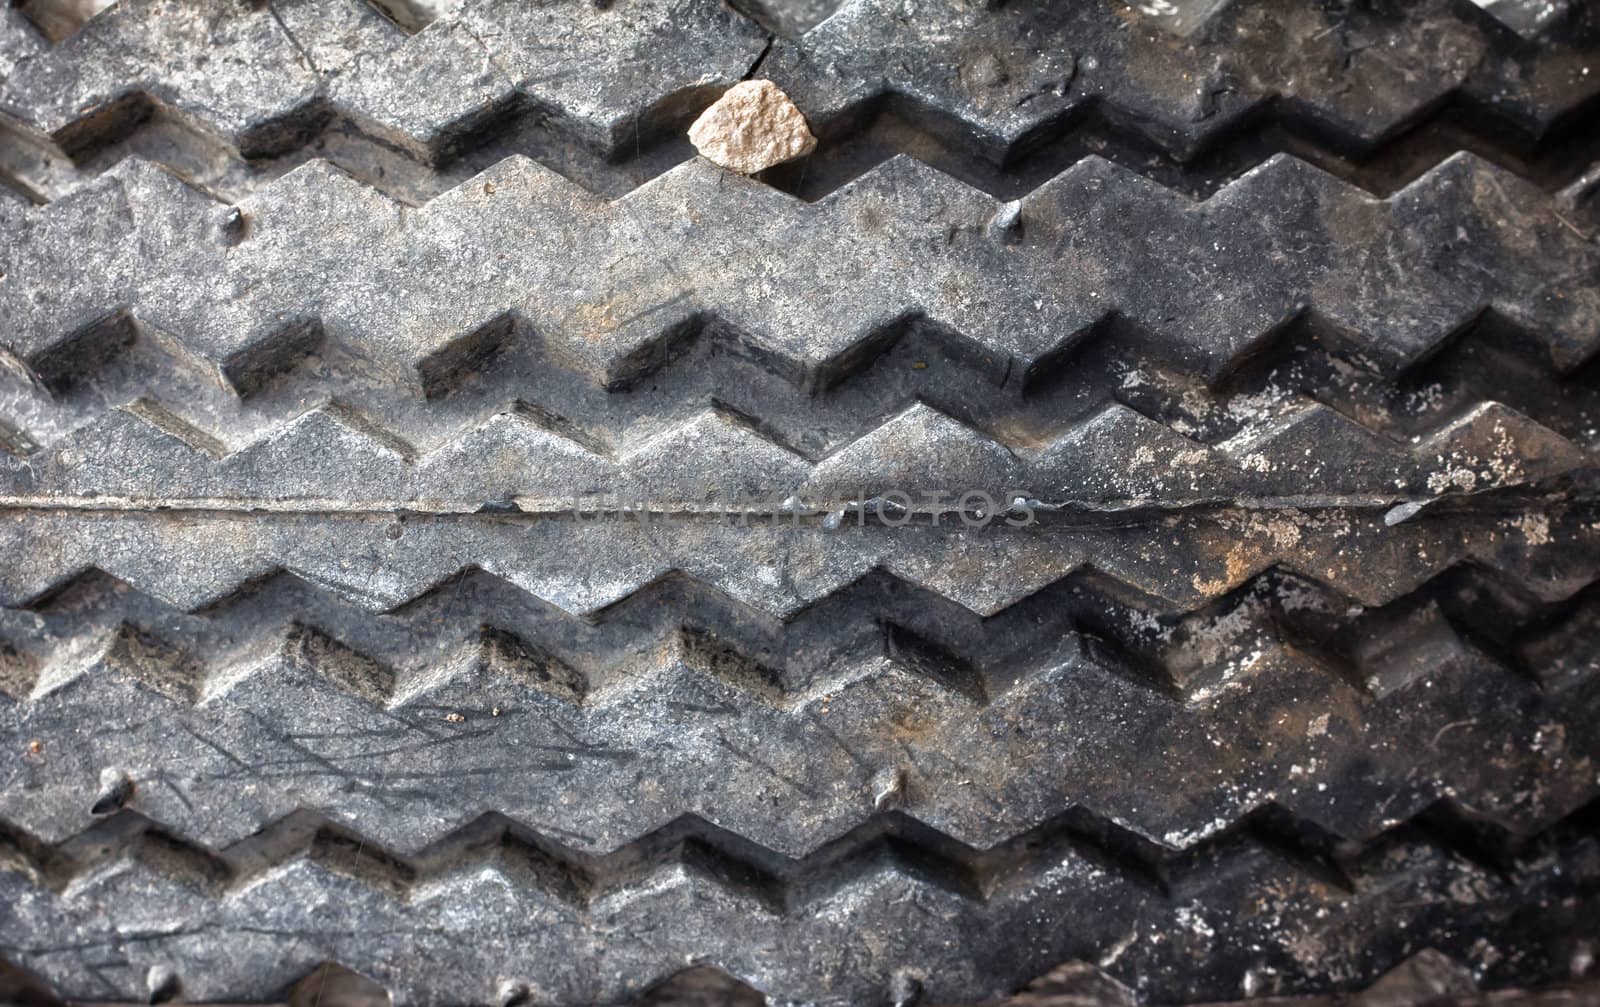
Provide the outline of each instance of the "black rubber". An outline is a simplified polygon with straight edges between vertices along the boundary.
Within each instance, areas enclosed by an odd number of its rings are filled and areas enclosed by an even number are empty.
[[[1582,999],[1600,938],[1600,475],[1599,10],[1591,3],[1031,3],[648,0],[538,5],[124,0],[92,15],[67,0],[28,0],[0,9],[0,736],[0,959],[37,977],[0,988],[16,1000],[308,1002],[486,1003],[597,1004],[717,997],[817,1004],[966,1003],[1018,993],[1133,1004],[1362,995],[1362,1004],[1511,987]],[[821,142],[809,157],[746,178],[693,155],[684,127],[734,82],[770,78],[797,103]]]

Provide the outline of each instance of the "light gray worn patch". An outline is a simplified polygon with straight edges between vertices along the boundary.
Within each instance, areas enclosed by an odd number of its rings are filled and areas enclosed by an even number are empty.
[[[1473,2],[1519,34],[1530,38],[1534,37],[1569,13],[1571,9],[1571,0],[1473,0]]]

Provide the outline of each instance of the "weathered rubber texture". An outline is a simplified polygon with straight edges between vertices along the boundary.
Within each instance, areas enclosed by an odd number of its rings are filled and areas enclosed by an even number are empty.
[[[749,416],[775,412],[780,431],[814,455],[861,434],[913,394],[1004,428],[1003,440],[1045,442],[1115,392],[1206,407],[1192,386],[1257,372],[1269,386],[1330,383],[1328,352],[1391,380],[1403,370],[1443,370],[1470,395],[1499,388],[1506,370],[1481,356],[1529,344],[1514,371],[1534,370],[1507,404],[1534,415],[1588,408],[1586,379],[1552,396],[1548,370],[1579,371],[1600,343],[1600,293],[1588,280],[1600,266],[1600,249],[1565,224],[1560,205],[1501,170],[1459,154],[1390,199],[1378,200],[1292,158],[1279,157],[1200,204],[1095,158],[1080,163],[1012,206],[902,158],[817,204],[806,204],[696,160],[612,203],[596,199],[527,160],[511,158],[412,212],[322,163],[299,169],[236,207],[223,207],[156,168],[133,161],[58,203],[14,215],[0,300],[20,363],[5,382],[24,427],[47,439],[76,414],[152,381],[183,386],[162,405],[225,446],[251,442],[304,409],[308,398],[335,394],[407,443],[439,444],[533,382],[551,423],[599,442],[685,420],[711,393]],[[683,392],[654,391],[681,360]],[[1568,437],[1589,439],[1592,424],[1566,419]],[[1246,418],[1258,411],[1235,399],[1224,411]],[[816,393],[848,400],[812,407]]]
[[[693,153],[678,130],[730,83],[755,74],[772,78],[798,99],[825,143],[815,156],[770,173],[774,181],[814,199],[892,153],[911,153],[1009,198],[1094,152],[1200,196],[1280,151],[1294,152],[1384,195],[1454,150],[1466,147],[1558,189],[1600,154],[1600,12],[1592,3],[1510,0],[1487,12],[1469,0],[1389,0],[1368,4],[1286,0],[1274,5],[1198,0],[1159,3],[919,0],[741,0],[742,17],[715,0],[623,0],[617,3],[371,2],[364,0],[122,0],[54,45],[38,30],[39,13],[69,0],[33,0],[0,12],[0,112],[8,140],[0,171],[37,198],[54,198],[131,152],[163,163],[231,200],[307,159],[325,157],[410,203],[418,203],[511,153],[525,154],[605,195],[618,195]]]
[[[1479,991],[1469,967],[1428,949],[1410,957],[1363,990],[1346,994],[1265,999],[1274,1007],[1411,1007],[1424,1003],[1441,1007],[1487,1007],[1498,1004],[1519,1007],[1580,1007],[1593,1003],[1598,991],[1593,979],[1532,990]],[[1068,962],[1033,981],[1018,994],[992,1002],[994,1007],[1133,1007],[1140,1002],[1136,994],[1090,963]],[[746,1003],[732,998],[716,999],[728,985],[715,986],[718,975],[709,971],[675,977],[673,990],[706,990],[703,1000],[687,994],[687,1004]]]
[[[1589,1007],[1600,994],[1600,980],[1581,980],[1535,989],[1479,990],[1472,969],[1430,948],[1403,960],[1366,988],[1354,993],[1246,999],[1272,1007],[1412,1007],[1423,1002],[1436,1007]],[[983,1007],[1135,1007],[1142,1002],[1136,993],[1093,964],[1073,960],[1032,981],[1015,995],[984,1002]],[[758,991],[712,965],[687,967],[654,985],[629,1003],[634,1007],[762,1007],[770,1001]],[[335,963],[323,963],[294,983],[281,1007],[389,1007],[393,999],[380,983]],[[0,961],[0,999],[27,1007],[65,1007],[43,980]],[[924,982],[917,976],[901,973],[890,991],[896,1002],[920,1002]],[[167,973],[158,969],[149,980],[156,1002],[182,994],[182,987]],[[532,992],[526,985],[508,981],[497,988],[500,1002],[525,1002]]]
[[[1009,994],[1066,961],[1093,962],[1145,1003],[1345,994],[1431,947],[1490,989],[1582,981],[1600,944],[1600,424],[1600,312],[1593,4],[1526,19],[1469,4],[847,4],[803,32],[817,6],[694,2],[116,4],[74,31],[60,4],[3,10],[0,249],[0,752],[0,953],[69,998],[305,1001],[305,977],[329,960],[369,977],[399,1003],[620,1003],[701,962],[785,1003],[967,1002]],[[760,179],[689,160],[675,128],[733,81],[754,73],[785,85],[823,137],[816,156]]]

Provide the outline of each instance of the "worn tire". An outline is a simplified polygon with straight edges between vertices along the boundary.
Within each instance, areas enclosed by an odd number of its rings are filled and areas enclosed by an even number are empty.
[[[418,1003],[621,1003],[700,965],[785,1003],[967,1002],[1016,993],[1166,1003],[1374,991],[1374,1005],[1430,991],[1582,984],[1600,942],[1600,512],[1595,451],[1600,442],[1600,9],[1587,0],[1328,3],[896,0],[617,0],[616,4],[124,0],[84,21],[90,3],[26,0],[0,13],[0,956],[41,984],[10,995],[123,1001],[372,998]],[[684,127],[733,82],[770,78],[804,111],[821,144],[808,158],[744,178],[691,155]]]

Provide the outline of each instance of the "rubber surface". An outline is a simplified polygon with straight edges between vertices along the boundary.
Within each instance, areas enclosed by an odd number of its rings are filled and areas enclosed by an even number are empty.
[[[283,1000],[328,960],[368,977],[399,1003],[623,1003],[692,966],[713,967],[781,1003],[958,1003],[1002,996],[1074,959],[1125,1002],[1175,1003],[1354,992],[1435,950],[1483,989],[1582,983],[1600,943],[1600,509],[1597,491],[1600,319],[1600,13],[1590,4],[1072,3],[739,3],[621,0],[614,4],[117,3],[89,18],[62,0],[28,0],[0,20],[0,751],[0,956],[76,1000]],[[691,157],[681,130],[722,88],[768,76],[793,96],[823,142],[810,158],[746,179]]]

